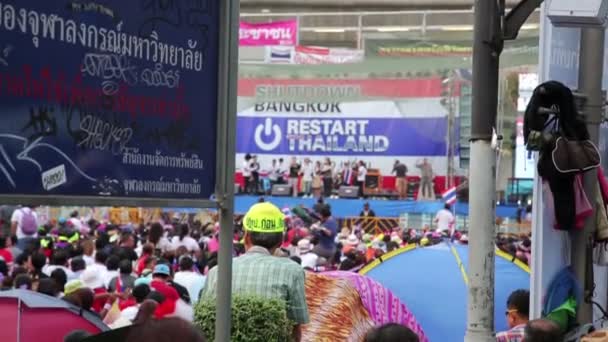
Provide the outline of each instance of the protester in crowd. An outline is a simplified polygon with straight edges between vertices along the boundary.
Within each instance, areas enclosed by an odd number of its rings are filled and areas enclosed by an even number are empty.
[[[88,332],[83,330],[77,330],[72,332],[65,336],[63,342],[82,342],[86,341],[87,338],[91,336],[92,335]]]
[[[43,279],[49,278],[49,276],[43,272],[44,267],[46,266],[47,258],[44,254],[36,252],[28,256],[28,260],[27,265],[28,271],[34,282],[34,288],[36,288],[36,283]]]
[[[432,166],[425,157],[421,163],[416,164],[416,167],[420,169],[421,178],[420,181],[419,194],[419,199],[424,200],[435,200],[435,193],[433,187],[433,180],[434,176]]]
[[[305,158],[304,163],[301,170],[302,180],[302,191],[305,197],[310,197],[312,193],[313,180],[315,173],[313,164],[309,158]]]
[[[173,274],[170,266],[165,259],[163,260],[156,265],[152,274],[152,280],[162,282],[170,286],[175,289],[179,296],[185,303],[190,304],[191,300],[188,289],[174,281],[172,276]]]
[[[376,217],[376,216],[375,212],[371,209],[370,210],[370,205],[367,201],[363,206],[363,210],[361,211],[359,216],[363,218],[365,218]]]
[[[11,218],[11,235],[17,236],[17,246],[21,251],[25,250],[29,243],[33,243],[37,237],[38,225],[38,216],[32,207],[27,206],[23,206],[14,211]]]
[[[393,168],[392,173],[395,173],[396,177],[396,188],[399,200],[403,200],[407,199],[408,195],[408,186],[407,175],[408,169],[406,165],[398,160],[396,160]]]
[[[455,223],[456,219],[453,213],[450,204],[445,203],[444,208],[438,211],[434,219],[434,223],[436,224],[437,230],[439,232],[443,232],[448,231],[451,237],[454,232]]]
[[[160,223],[156,222],[151,225],[150,230],[148,236],[148,242],[152,244],[155,250],[162,254],[163,254],[172,249],[172,245],[168,239],[164,235],[164,231],[163,227]]]
[[[537,319],[529,321],[525,324],[523,341],[528,342],[561,342],[565,339],[558,325],[554,322],[550,320],[544,319]]]
[[[337,234],[338,226],[337,221],[332,217],[330,209],[326,207],[323,207],[320,212],[321,220],[320,224],[315,225],[311,228],[314,235],[318,238],[319,242],[314,248],[314,253],[332,263],[335,258],[336,248],[337,250],[335,239]]]
[[[418,342],[419,340],[418,336],[409,328],[399,324],[394,323],[391,323],[375,328],[371,330],[367,333],[365,337],[364,342]]]
[[[122,293],[128,290],[133,290],[136,279],[132,274],[132,263],[127,259],[122,259],[119,264],[119,275],[115,277],[109,282],[108,287],[109,292],[118,292]]]
[[[507,309],[505,313],[507,317],[507,323],[509,327],[508,331],[498,333],[496,336],[496,342],[519,342],[524,340],[524,329],[529,320],[529,291],[525,290],[515,290],[509,297],[507,301]],[[529,342],[530,341],[526,340],[524,341]]]
[[[302,239],[297,242],[297,254],[300,259],[300,264],[304,269],[308,269],[313,270],[317,265],[318,260],[319,256],[313,252],[313,246],[309,239]]]
[[[322,194],[323,187],[322,172],[322,166],[320,161],[316,161],[313,170],[314,174],[313,176],[312,187],[313,197],[316,198],[320,198]]]
[[[365,182],[367,174],[367,169],[364,161],[359,161],[357,171],[357,178],[356,176],[357,182],[356,184],[359,188],[359,197],[362,198],[366,195],[364,193],[365,187]]]
[[[302,167],[301,166],[297,161],[296,157],[292,157],[291,162],[289,168],[289,179],[288,183],[292,191],[292,193],[293,197],[297,197],[299,193],[299,189],[298,186],[299,182],[299,178],[301,174]]]
[[[91,239],[85,239],[81,241],[81,247],[83,251],[83,255],[82,257],[85,262],[86,266],[94,265],[95,261],[94,255],[95,251],[95,245],[93,240]]]
[[[72,258],[70,262],[70,268],[73,274],[72,280],[73,279],[79,279],[81,274],[83,273],[86,268],[86,263],[83,258],[79,256],[79,257]]]
[[[206,341],[202,333],[191,324],[184,320],[177,318],[168,318],[161,320],[148,320],[141,324],[135,326],[129,332],[125,342],[175,342],[179,341],[200,342],[204,342]]]
[[[330,208],[329,204],[325,203],[325,201],[323,197],[319,197],[317,200],[316,204],[313,207],[313,211],[318,214],[320,214],[323,209],[325,209],[325,208],[329,210]]]
[[[333,166],[330,158],[326,157],[321,167],[321,175],[323,183],[323,197],[332,197],[332,192]]]
[[[50,278],[54,280],[57,286],[58,291],[63,294],[65,285],[68,281],[68,277],[65,271],[61,268],[57,268],[50,273]]]
[[[251,193],[253,194],[257,194],[259,190],[260,182],[260,166],[256,155],[252,155],[251,158],[250,162],[251,178]]]
[[[39,279],[36,291],[43,294],[53,297],[59,297],[60,293],[60,292],[56,283],[53,279],[47,278]]]
[[[252,157],[249,153],[245,155],[243,163],[241,169],[245,184],[244,189],[245,193],[250,193],[252,186],[253,176],[252,178],[251,161]]]
[[[53,254],[51,258],[51,264],[44,268],[43,271],[46,275],[51,276],[51,273],[57,269],[61,269],[66,275],[68,280],[75,279],[75,275],[68,267],[68,262],[69,256],[67,251],[59,249],[56,249]]]
[[[108,288],[111,281],[113,279],[118,276],[119,276],[120,258],[116,255],[110,255],[106,261],[106,266],[107,270],[104,275],[103,277],[104,285],[105,288]]]
[[[20,274],[14,278],[14,288],[17,289],[28,290],[32,290],[32,281],[31,277],[27,274]]]
[[[191,300],[193,304],[198,303],[199,295],[203,288],[205,283],[205,277],[195,270],[195,266],[194,261],[191,257],[186,255],[181,257],[179,261],[179,272],[176,272],[173,281],[187,289]]]
[[[305,295],[304,270],[296,263],[287,258],[281,258],[272,256],[282,243],[285,229],[284,214],[276,207],[269,203],[261,203],[253,206],[244,217],[243,224],[245,234],[244,239],[247,253],[233,260],[233,278],[232,289],[235,294],[244,293],[276,298],[284,300],[287,306],[287,317],[296,324],[293,331],[293,336],[296,341],[301,341],[301,325],[308,323],[309,319]],[[217,287],[226,285],[217,283],[217,268],[213,268],[209,273],[202,295],[203,298],[216,297]]]
[[[190,233],[188,224],[180,224],[179,236],[174,236],[172,240],[173,249],[177,249],[180,247],[185,247],[187,251],[190,255],[194,255],[196,253],[200,251],[200,249],[197,241],[190,237]]]
[[[0,235],[0,258],[1,258],[9,265],[13,263],[13,255],[9,247],[9,245],[8,241],[10,241],[10,238],[6,239],[8,238],[5,236]]]
[[[137,261],[138,257],[135,251],[136,241],[134,235],[130,232],[122,232],[120,235],[120,243],[118,247],[114,247],[112,253],[116,256],[121,260],[127,259],[132,262]]]
[[[127,322],[133,323],[138,313],[139,309],[141,305],[151,292],[149,285],[143,283],[138,285],[133,288],[132,295],[135,300],[135,305],[129,306],[122,310],[120,315],[119,320],[124,320]]]

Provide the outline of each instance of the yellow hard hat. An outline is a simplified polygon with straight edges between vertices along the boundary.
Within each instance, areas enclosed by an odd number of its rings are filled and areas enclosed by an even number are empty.
[[[267,202],[264,202],[253,205],[246,214],[243,220],[243,226],[246,231],[260,233],[282,233],[285,229],[284,215],[279,208],[272,204]]]

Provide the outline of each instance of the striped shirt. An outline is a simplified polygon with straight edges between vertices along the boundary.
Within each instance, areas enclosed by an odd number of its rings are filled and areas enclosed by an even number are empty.
[[[523,341],[524,335],[525,324],[520,325],[516,326],[508,331],[497,333],[496,337],[496,341],[499,342],[519,342]]]
[[[232,293],[237,294],[248,294],[285,300],[287,307],[287,318],[298,324],[305,324],[309,322],[309,318],[305,295],[305,271],[296,263],[289,259],[271,256],[268,250],[262,247],[254,246],[248,250],[246,254],[233,260],[232,283]],[[201,298],[215,297],[217,288],[217,266],[209,272]]]

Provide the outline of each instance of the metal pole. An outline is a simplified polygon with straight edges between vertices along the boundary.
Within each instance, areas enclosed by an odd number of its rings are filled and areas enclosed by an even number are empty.
[[[231,338],[231,312],[233,231],[234,183],[236,131],[236,113],[238,62],[239,0],[222,0],[220,4],[220,37],[221,47],[219,57],[220,68],[218,77],[219,81],[218,112],[218,150],[217,183],[216,190],[219,204],[220,226],[218,262],[218,278],[215,331],[215,342],[229,342]]]
[[[579,63],[579,91],[588,98],[584,108],[584,112],[591,141],[597,145],[599,140],[599,126],[602,120],[603,100],[602,86],[605,28],[583,28],[581,33]],[[572,232],[571,236],[572,240],[571,263],[580,284],[585,284],[586,276],[594,276],[586,274],[586,265],[592,261],[586,259],[586,251],[587,245],[595,230],[595,215],[591,215],[586,221],[583,231]],[[584,174],[584,189],[593,206],[597,187],[597,173],[592,171]],[[591,304],[583,301],[577,311],[577,319],[580,324],[592,323],[593,317]],[[585,296],[593,293],[586,293],[592,289],[585,288]]]
[[[495,219],[496,155],[491,143],[493,128],[496,127],[498,89],[499,59],[503,43],[499,25],[498,1],[476,0],[474,6],[475,13],[474,20],[472,103],[471,153],[470,172],[470,196],[469,259],[469,276],[466,342],[494,342],[494,261]]]

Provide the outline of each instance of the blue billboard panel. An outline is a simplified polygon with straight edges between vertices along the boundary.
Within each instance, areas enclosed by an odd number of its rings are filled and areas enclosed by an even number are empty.
[[[163,1],[159,0],[131,1],[106,0],[102,2],[47,0],[0,1],[0,194],[21,195],[47,195],[191,199],[208,199],[213,192],[215,184],[217,99],[218,93],[219,1],[201,0]]]

